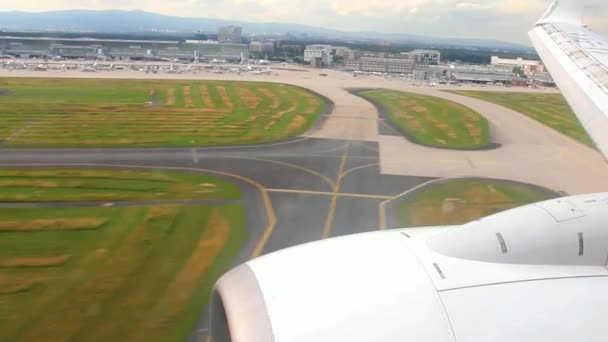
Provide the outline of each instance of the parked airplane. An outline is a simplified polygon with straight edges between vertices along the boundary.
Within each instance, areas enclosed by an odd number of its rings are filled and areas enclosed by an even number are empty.
[[[258,75],[270,75],[272,74],[272,70],[268,67],[265,69],[260,69],[253,71],[253,74]]]
[[[608,341],[606,322],[608,315],[608,193],[558,199],[518,208],[460,226],[386,231],[335,238],[288,249],[250,261],[227,273],[217,282],[211,304],[211,340],[215,342],[309,342],[362,341],[471,342]],[[581,20],[583,6],[580,0],[556,0],[531,33],[531,38],[540,55],[574,110],[602,153],[608,157],[608,41],[586,28]]]

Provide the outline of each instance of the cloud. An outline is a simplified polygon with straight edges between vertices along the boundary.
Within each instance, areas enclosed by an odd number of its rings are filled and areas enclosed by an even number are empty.
[[[486,3],[484,4],[479,3],[475,1],[457,1],[454,7],[458,10],[482,10],[491,9],[494,7],[493,6]]]
[[[533,15],[535,16],[539,13],[543,13],[548,7],[548,2],[544,0],[506,0],[501,3],[497,8],[500,12],[504,13],[508,13],[524,15]]]
[[[286,22],[320,26],[348,31],[371,31],[404,33],[472,38],[496,39],[528,43],[527,32],[546,9],[553,0],[367,0],[169,0],[40,0],[34,1],[12,0],[1,0],[3,10],[16,10],[41,11],[71,9],[117,9],[142,10],[171,15],[194,17],[207,17],[236,20]],[[587,0],[590,7],[588,23],[599,32],[608,33],[608,5],[605,0]]]

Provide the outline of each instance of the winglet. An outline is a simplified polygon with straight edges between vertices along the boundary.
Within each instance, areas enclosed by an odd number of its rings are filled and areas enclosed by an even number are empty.
[[[554,0],[554,1],[548,10],[544,15],[536,24],[539,25],[550,23],[561,23],[582,26],[583,13],[585,5],[585,0]]]

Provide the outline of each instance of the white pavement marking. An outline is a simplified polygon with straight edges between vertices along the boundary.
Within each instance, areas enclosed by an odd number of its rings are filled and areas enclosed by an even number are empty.
[[[425,182],[414,187],[392,198],[382,202],[379,204],[380,216],[380,225],[379,229],[384,230],[388,228],[386,220],[387,216],[386,211],[386,205],[391,202],[407,195],[422,188],[426,187],[433,184],[438,183],[445,182],[448,178],[443,178],[439,179],[436,179]],[[459,178],[453,178],[455,180]]]
[[[350,174],[363,169],[372,167],[381,165],[378,163],[371,163],[373,164],[369,164],[357,167],[350,169],[345,172],[344,171],[343,177],[345,177]]]
[[[198,164],[199,160],[199,158],[197,150],[194,148],[191,149],[193,162],[194,164]]]

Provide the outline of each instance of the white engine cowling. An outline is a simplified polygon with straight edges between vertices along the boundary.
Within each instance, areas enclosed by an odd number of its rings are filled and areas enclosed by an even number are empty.
[[[415,341],[419,342],[476,341],[518,342],[533,341],[607,341],[608,337],[603,318],[608,316],[608,270],[606,266],[608,255],[608,194],[597,194],[548,201],[508,211],[458,227],[438,227],[377,232],[330,239],[292,248],[253,260],[229,272],[218,281],[213,299],[211,324],[212,342],[255,342],[362,341]]]

